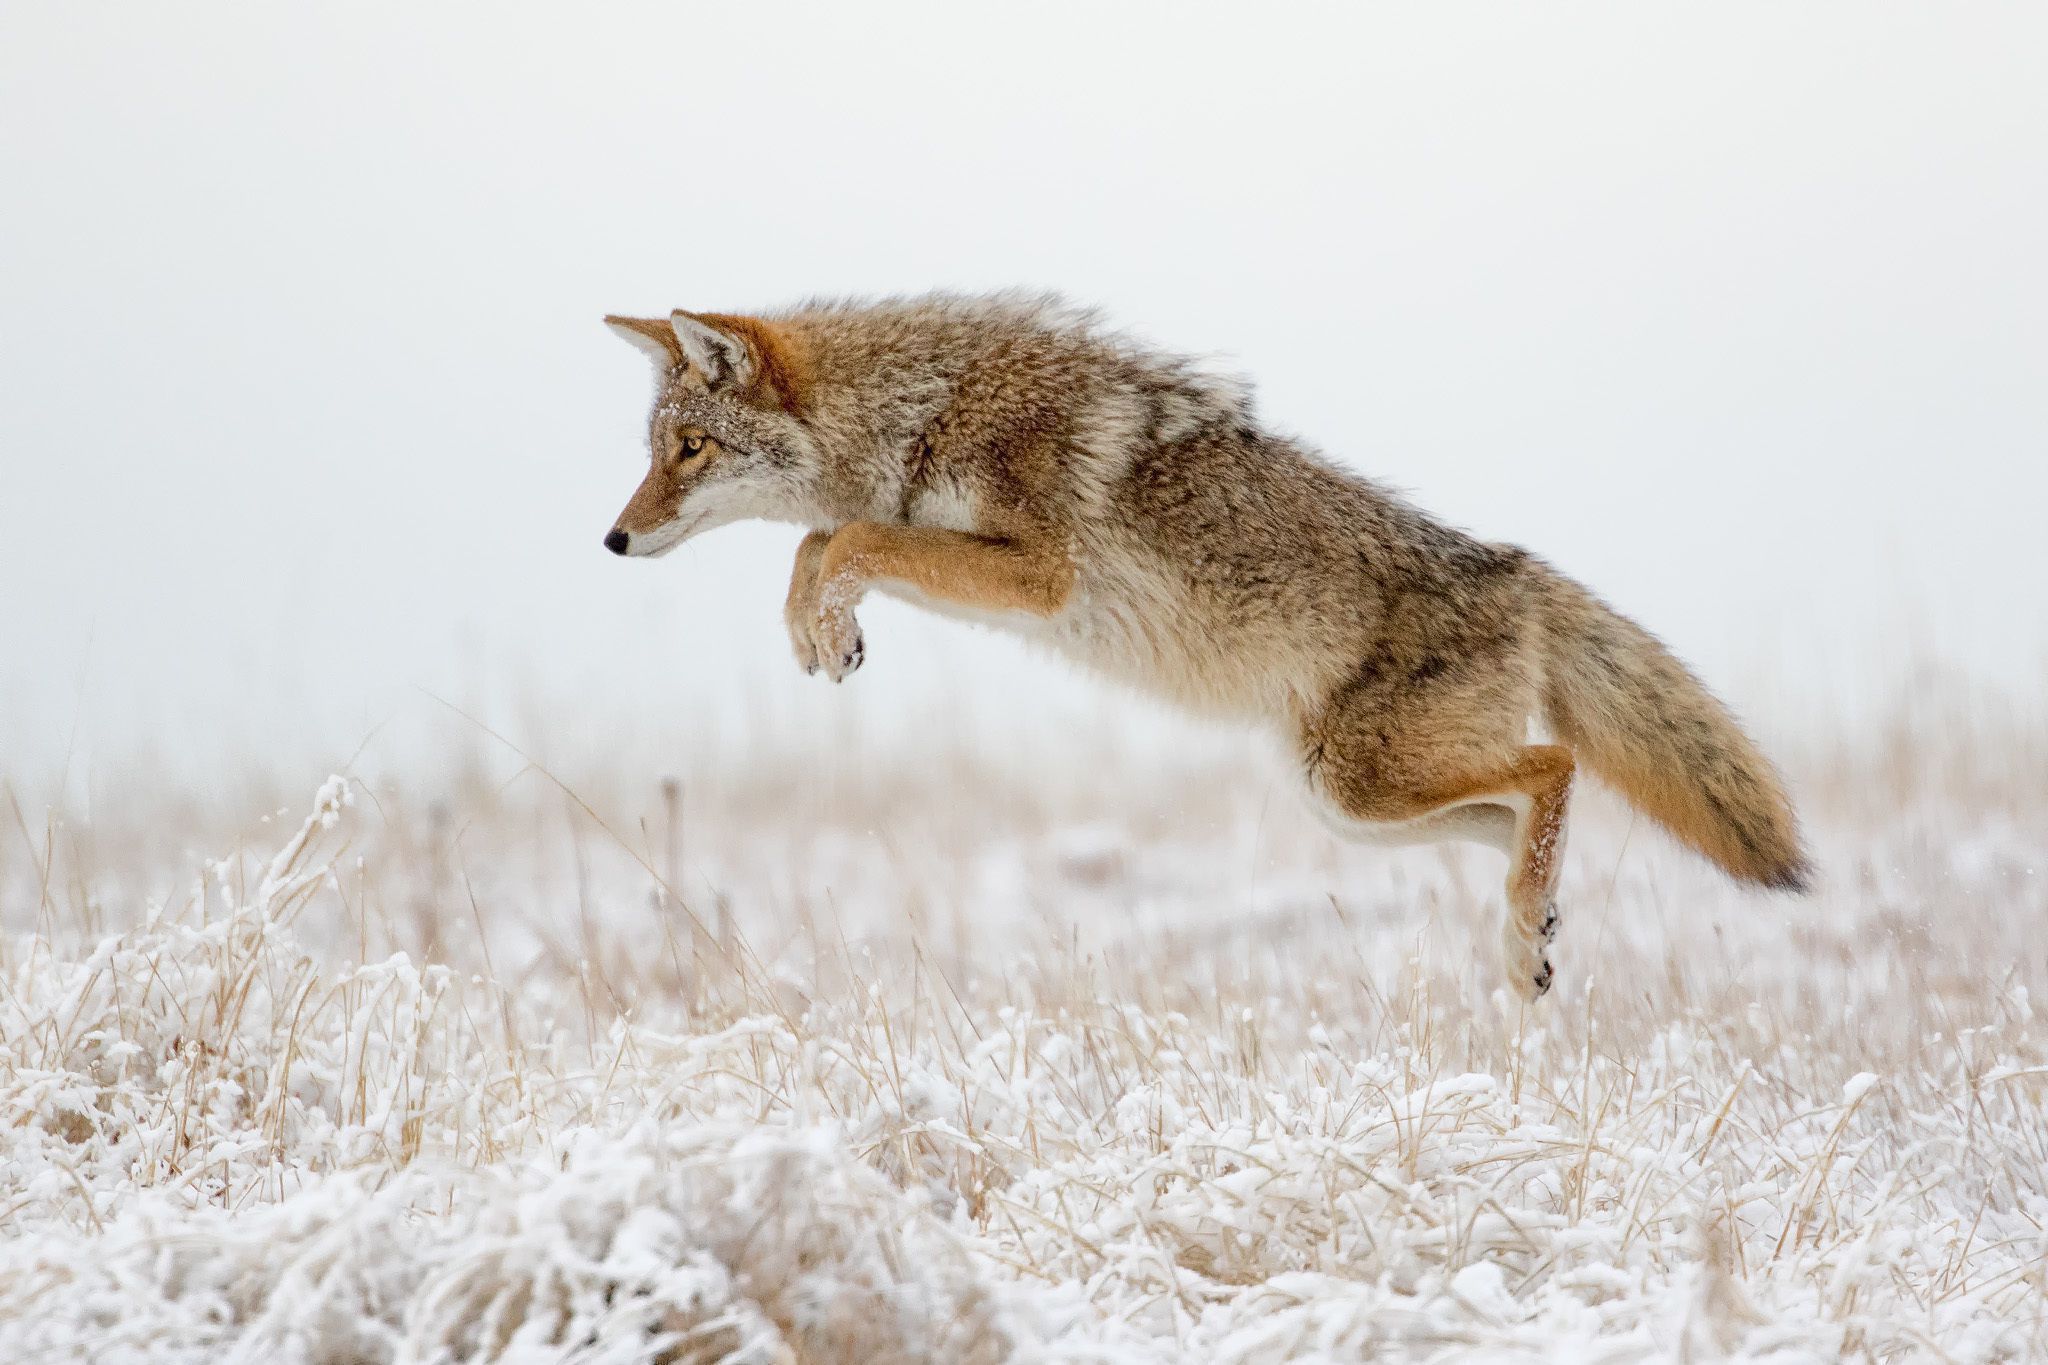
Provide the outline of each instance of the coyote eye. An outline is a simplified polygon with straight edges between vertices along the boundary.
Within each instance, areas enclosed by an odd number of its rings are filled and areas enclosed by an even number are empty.
[[[702,435],[692,435],[684,438],[682,444],[682,450],[687,455],[693,455],[701,452],[705,446],[706,438]]]

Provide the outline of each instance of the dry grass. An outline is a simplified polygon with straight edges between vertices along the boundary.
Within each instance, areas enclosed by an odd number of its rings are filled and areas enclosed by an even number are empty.
[[[1528,1012],[1497,987],[1498,866],[1484,855],[1388,854],[1333,844],[1246,743],[1174,731],[908,740],[841,735],[823,764],[785,736],[634,793],[527,769],[488,740],[439,780],[330,782],[311,817],[241,826],[145,792],[74,825],[9,804],[0,965],[0,1354],[11,1360],[1116,1360],[2032,1358],[2048,1350],[2048,1030],[2030,1003],[2043,995],[2048,741],[2036,717],[1961,707],[1907,718],[1851,752],[1813,742],[1796,763],[1828,881],[1808,904],[1744,897],[1597,799],[1574,826],[1558,993]],[[237,852],[209,864],[180,853],[202,841]]]

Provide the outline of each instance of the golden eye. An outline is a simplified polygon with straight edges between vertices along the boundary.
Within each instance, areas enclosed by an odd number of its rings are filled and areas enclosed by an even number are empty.
[[[684,438],[682,447],[685,454],[693,455],[701,452],[705,446],[706,438],[702,435],[692,435]]]

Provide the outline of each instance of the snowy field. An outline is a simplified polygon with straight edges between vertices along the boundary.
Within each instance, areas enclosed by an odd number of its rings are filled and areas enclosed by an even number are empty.
[[[337,779],[228,812],[143,783],[51,817],[15,789],[0,818],[0,1360],[571,1361],[2013,1360],[2048,1352],[2048,737],[2039,718],[1971,706],[1816,739],[1788,757],[1826,879],[1808,903],[1741,895],[1597,794],[1581,801],[1570,848],[1557,992],[1527,1011],[1499,988],[1497,860],[1481,853],[1389,852],[1335,844],[1248,740],[1188,734],[955,726],[917,746],[843,734],[829,744],[729,733],[668,770],[646,753],[603,774],[537,771],[484,735],[459,759]]]

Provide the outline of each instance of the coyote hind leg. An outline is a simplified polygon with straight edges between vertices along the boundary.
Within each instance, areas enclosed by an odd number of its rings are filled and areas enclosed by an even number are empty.
[[[1389,763],[1384,749],[1375,747],[1370,758],[1356,756],[1325,737],[1312,750],[1310,780],[1346,820],[1360,822],[1359,836],[1401,843],[1467,837],[1499,847],[1509,856],[1503,946],[1510,982],[1531,1001],[1547,993],[1555,976],[1547,951],[1558,927],[1556,891],[1574,764],[1569,750],[1557,745],[1520,746],[1494,762],[1467,760],[1456,766],[1408,755],[1407,763]]]
[[[1553,975],[1546,949],[1558,930],[1557,884],[1562,861],[1564,826],[1575,769],[1570,750],[1558,745],[1540,745],[1523,748],[1506,775],[1516,795],[1521,796],[1518,825],[1506,884],[1508,911],[1504,942],[1511,969],[1530,972],[1534,998],[1548,991]]]

